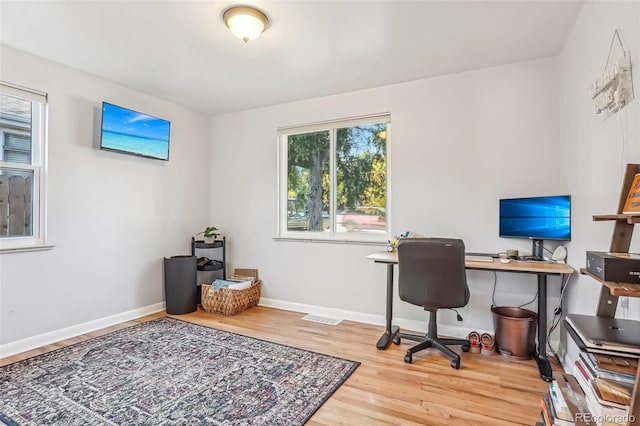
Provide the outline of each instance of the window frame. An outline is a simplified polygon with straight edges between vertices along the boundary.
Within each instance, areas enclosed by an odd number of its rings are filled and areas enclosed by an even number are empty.
[[[29,171],[33,173],[32,214],[31,219],[32,235],[26,236],[12,236],[0,237],[0,253],[6,252],[35,250],[51,248],[46,243],[46,189],[47,155],[47,133],[48,101],[46,93],[18,86],[4,81],[0,81],[0,93],[24,99],[31,101],[32,108],[31,113],[31,164],[9,162],[0,158],[0,168],[4,168]],[[11,131],[7,133],[20,133]]]
[[[389,112],[320,122],[303,125],[283,127],[277,129],[277,224],[275,240],[348,243],[357,244],[387,244],[390,238],[391,210],[390,202],[391,198],[390,167],[391,114]],[[386,127],[386,228],[384,233],[378,234],[364,234],[360,232],[336,232],[336,214],[335,208],[336,180],[336,139],[337,129],[377,123],[385,123]],[[288,135],[310,133],[324,131],[329,131],[330,154],[329,165],[330,189],[329,203],[331,226],[332,231],[291,231],[287,230],[288,218]]]

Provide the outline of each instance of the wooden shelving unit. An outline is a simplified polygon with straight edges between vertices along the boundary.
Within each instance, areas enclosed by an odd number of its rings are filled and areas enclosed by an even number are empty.
[[[628,253],[630,246],[635,224],[640,223],[640,215],[627,215],[621,214],[634,177],[640,170],[640,164],[627,164],[624,181],[621,190],[617,214],[592,216],[594,221],[615,221],[610,249],[610,253]],[[585,269],[581,269],[580,272],[600,282],[602,286],[596,315],[614,318],[619,296],[640,297],[640,284],[604,281],[590,273]],[[640,376],[640,367],[636,373],[636,378],[629,413],[631,418],[640,419],[640,392],[639,388]],[[628,425],[633,424],[629,421]]]
[[[629,224],[633,224],[640,223],[640,215],[616,214],[614,215],[594,215],[593,218],[594,221],[605,221],[618,220],[627,222]]]
[[[608,289],[610,295],[615,296],[640,297],[640,284],[625,283],[608,281],[603,281],[583,267],[579,270],[581,274],[589,276],[600,282],[604,286]]]

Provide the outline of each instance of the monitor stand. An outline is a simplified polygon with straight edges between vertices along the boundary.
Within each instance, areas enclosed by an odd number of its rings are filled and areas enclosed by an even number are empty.
[[[542,261],[544,260],[543,251],[544,251],[543,246],[543,240],[541,239],[533,239],[532,242],[532,251],[531,260],[538,261]]]

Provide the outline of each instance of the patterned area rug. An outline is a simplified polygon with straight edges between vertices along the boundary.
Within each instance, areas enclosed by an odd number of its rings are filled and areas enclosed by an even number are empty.
[[[352,373],[359,363],[218,330],[170,318],[164,317],[44,354],[0,368],[0,424],[19,425],[300,425],[305,423],[311,416]]]

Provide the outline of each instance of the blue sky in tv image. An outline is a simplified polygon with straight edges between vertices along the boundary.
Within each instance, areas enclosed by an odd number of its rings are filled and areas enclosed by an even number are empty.
[[[102,148],[126,152],[144,156],[168,160],[170,122],[168,121],[104,102],[103,107],[101,141]]]

